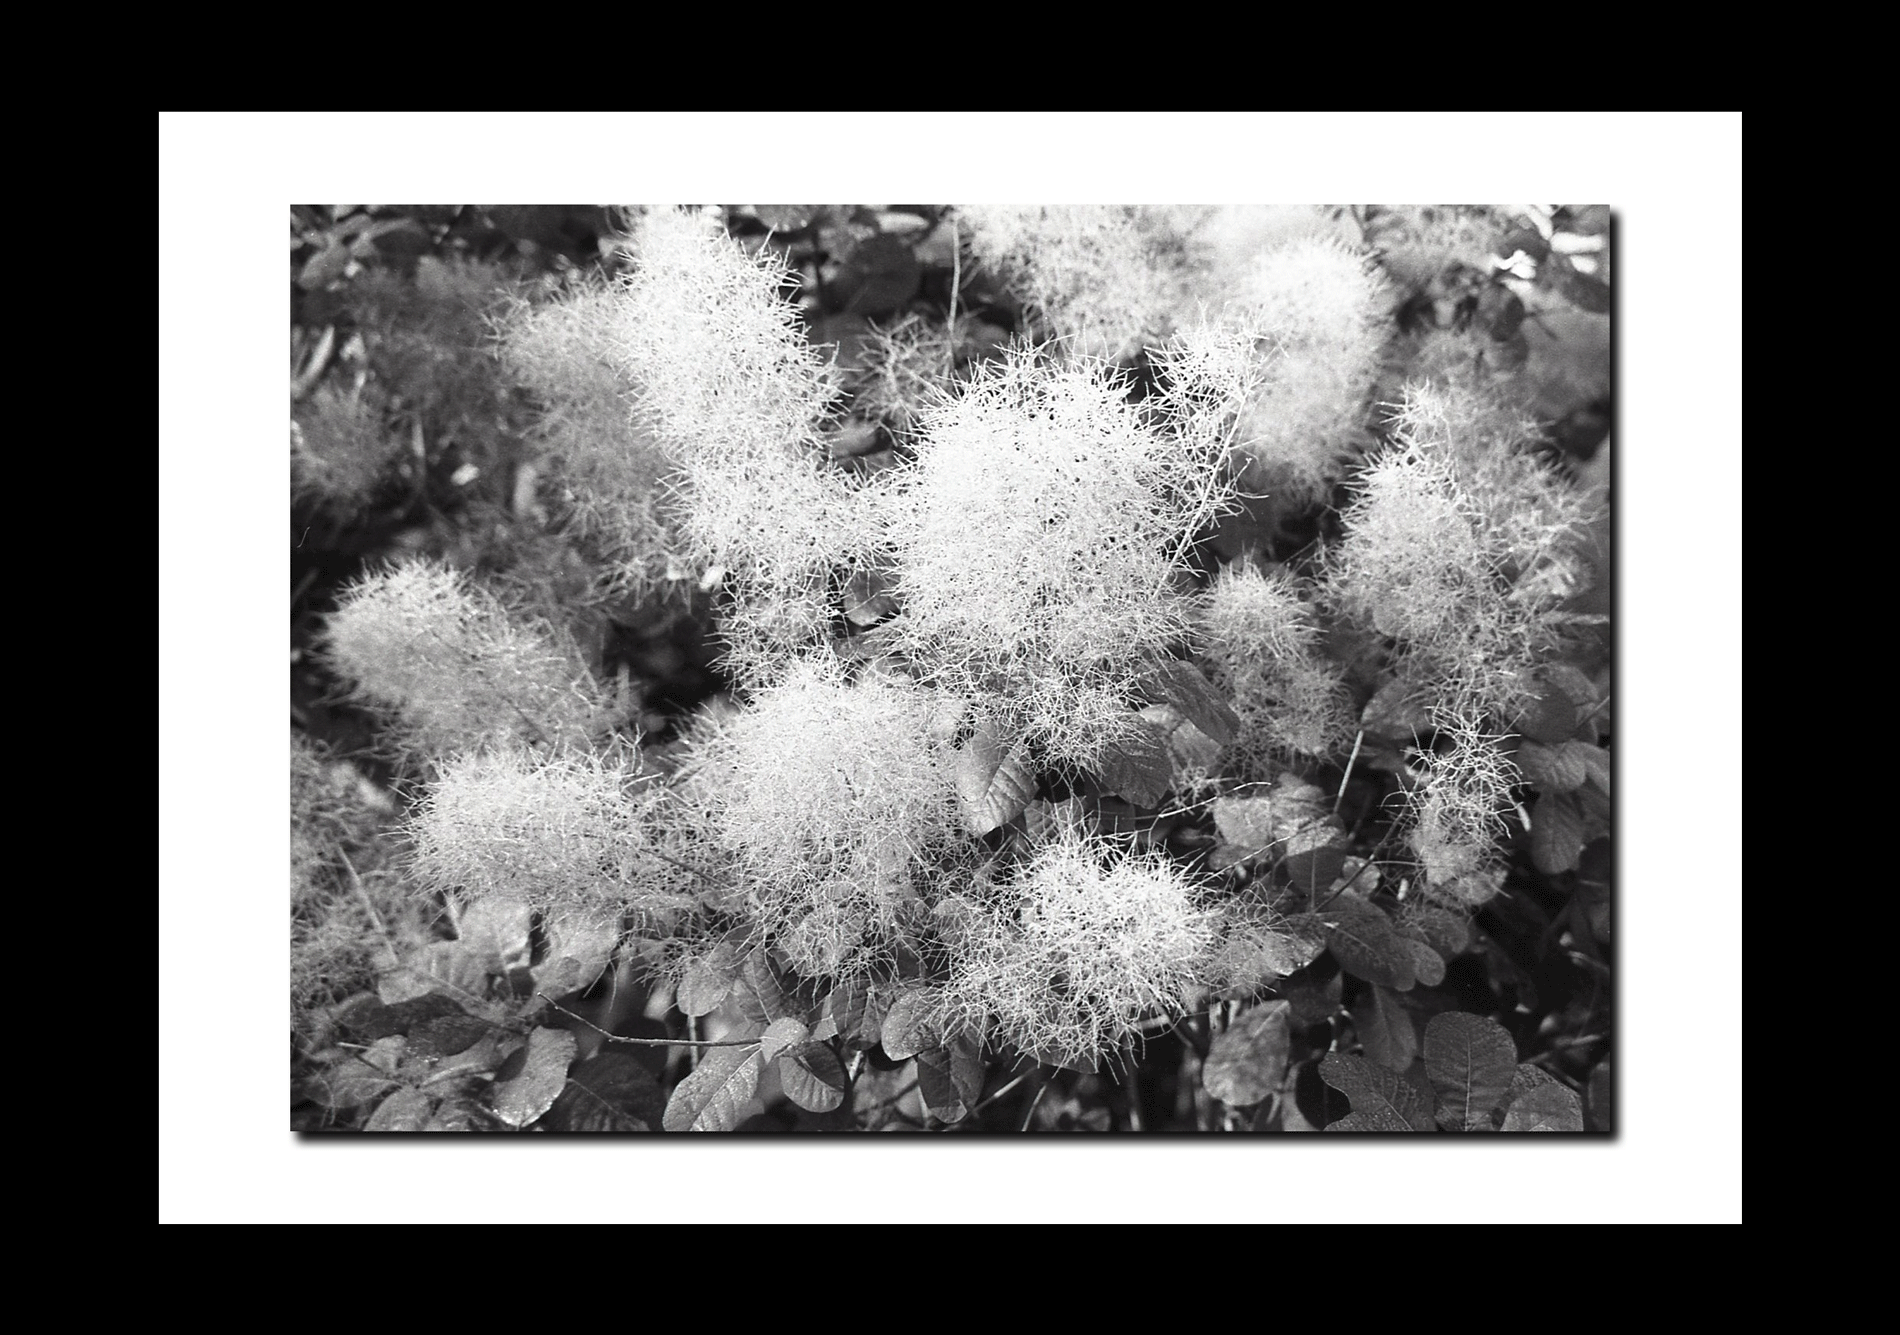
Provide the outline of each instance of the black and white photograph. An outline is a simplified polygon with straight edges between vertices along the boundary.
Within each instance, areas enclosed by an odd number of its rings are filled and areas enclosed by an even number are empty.
[[[867,1196],[891,1137],[953,1161],[970,1145],[1120,1146],[1195,1143],[1194,1174],[1272,1173],[1273,1144],[1328,1146],[1324,1157],[1523,1158],[1494,1135],[1613,1156],[1648,1109],[1625,1061],[1631,1031],[1689,1020],[1634,1008],[1629,968],[1628,700],[1644,691],[1620,596],[1646,575],[1626,547],[1626,252],[1641,221],[1614,195],[1577,202],[1134,202],[1097,184],[1096,202],[854,202],[730,202],[720,193],[609,203],[276,204],[288,227],[289,445],[280,454],[289,548],[230,557],[288,570],[288,913],[260,977],[287,977],[288,1061],[278,1074],[280,1152],[337,1161],[525,1135],[506,1173],[584,1153],[633,1174],[647,1141],[740,1142],[781,1162],[819,1144]],[[284,780],[249,770],[232,779],[267,796]],[[260,991],[221,1004],[263,1013],[281,1001]]]

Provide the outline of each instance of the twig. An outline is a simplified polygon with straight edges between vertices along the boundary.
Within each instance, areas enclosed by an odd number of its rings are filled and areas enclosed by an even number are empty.
[[[1342,802],[1345,788],[1348,784],[1363,741],[1364,732],[1362,727],[1356,734],[1354,745],[1342,778],[1333,809],[1333,815],[1337,816]]]
[[[1038,1086],[1036,1093],[1025,1115],[1020,1131],[1027,1132],[1033,1117],[1035,1110],[1048,1086],[1047,1081]]]
[[[313,389],[327,367],[335,346],[335,326],[326,325],[314,350],[303,371],[293,378],[290,387],[290,397],[293,402],[301,400]]]
[[[953,276],[949,302],[947,328],[949,336],[947,373],[954,373],[959,344],[956,334],[955,324],[960,287],[960,263],[961,249],[960,224],[953,210],[949,220],[952,226]]]
[[[372,923],[382,940],[392,966],[400,965],[400,958],[395,948],[394,942],[382,918],[367,893],[355,868],[345,852],[340,847],[335,850],[348,874],[352,889],[356,897],[369,916]]]
[[[1024,1072],[1008,1082],[988,1097],[983,1099],[971,1109],[970,1114],[973,1117],[1002,1098],[1018,1085],[1035,1073],[1034,1069]]]
[[[538,991],[534,994],[554,1009],[585,1025],[611,1042],[638,1045],[668,1047],[672,1046],[695,1047],[732,1047],[757,1046],[761,1039],[757,1037],[741,1040],[656,1039],[619,1036],[613,1034],[581,1016],[561,1006],[545,993]]]

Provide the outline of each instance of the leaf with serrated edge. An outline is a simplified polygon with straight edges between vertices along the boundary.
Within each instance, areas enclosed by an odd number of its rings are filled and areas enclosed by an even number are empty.
[[[914,1056],[920,1051],[938,1046],[943,1039],[937,989],[925,987],[906,991],[898,995],[885,1014],[881,1030],[881,1046],[892,1061],[902,1061]]]
[[[1351,1012],[1367,1059],[1389,1070],[1402,1072],[1411,1066],[1419,1052],[1419,1039],[1410,1016],[1390,989],[1373,985]]]
[[[1434,1124],[1417,1090],[1399,1074],[1358,1057],[1330,1052],[1320,1062],[1319,1073],[1324,1082],[1346,1096],[1355,1115],[1378,1125],[1340,1125],[1342,1129],[1430,1131]]]
[[[1342,896],[1320,913],[1326,922],[1328,946],[1346,972],[1370,982],[1381,983],[1400,991],[1409,990],[1417,982],[1416,965],[1405,942],[1392,927],[1391,921],[1380,909],[1350,896]]]
[[[783,1053],[779,1059],[779,1072],[782,1086],[788,1098],[799,1107],[813,1113],[827,1113],[842,1105],[849,1082],[836,1054],[822,1042],[808,1042]]]
[[[540,1118],[552,1105],[566,1083],[568,1068],[576,1054],[577,1042],[574,1035],[566,1030],[538,1028],[529,1033],[526,1064],[517,1076],[495,1086],[493,1107],[496,1115],[511,1126],[523,1127]]]
[[[951,774],[962,806],[966,827],[972,835],[983,836],[997,829],[1018,815],[1036,795],[1036,780],[1029,764],[1027,744],[1020,740],[1006,747],[993,720],[982,720],[965,746],[956,752]]]
[[[762,1069],[756,1046],[707,1049],[698,1067],[676,1087],[663,1115],[663,1129],[669,1132],[727,1132],[734,1129],[755,1092]]]
[[[772,1022],[760,1037],[760,1061],[768,1063],[776,1059],[783,1051],[805,1041],[808,1036],[807,1026],[795,1018],[783,1017]]]
[[[1506,1098],[1517,1067],[1516,1048],[1508,1032],[1491,1019],[1467,1013],[1447,1012],[1434,1017],[1427,1025],[1423,1048],[1427,1074],[1437,1094],[1436,1116],[1440,1124],[1455,1130],[1491,1130],[1493,1114]]]
[[[1290,1003],[1283,1000],[1259,1004],[1240,1014],[1227,1029],[1214,1038],[1203,1067],[1202,1082],[1208,1094],[1231,1106],[1246,1106],[1260,1103],[1278,1091],[1284,1079],[1288,1055]]]

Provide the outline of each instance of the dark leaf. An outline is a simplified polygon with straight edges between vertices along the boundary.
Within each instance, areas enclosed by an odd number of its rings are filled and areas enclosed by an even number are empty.
[[[923,271],[909,243],[900,237],[880,232],[863,240],[855,247],[835,283],[835,290],[844,312],[874,318],[894,312],[916,294]]]
[[[429,1122],[435,1106],[435,1100],[423,1091],[412,1089],[399,1089],[383,1101],[364,1125],[364,1132],[415,1132],[423,1130]]]
[[[981,1057],[981,1042],[964,1032],[942,1046],[918,1052],[916,1058],[919,1085],[925,1106],[931,1114],[947,1124],[963,1120],[978,1101],[986,1073]]]
[[[966,744],[957,751],[951,775],[962,805],[966,830],[977,836],[988,834],[1015,818],[1035,796],[1036,784],[1026,744],[1020,741],[1007,746],[993,720],[986,718],[979,723]]]
[[[844,596],[844,616],[855,625],[870,626],[889,616],[897,610],[897,602],[889,591],[892,586],[892,581],[880,572],[867,569],[855,570],[847,583]]]
[[[1504,1132],[1554,1132],[1577,1133],[1584,1131],[1583,1102],[1575,1092],[1539,1067],[1520,1063],[1512,1082],[1510,1100],[1502,1128]]]
[[[577,1042],[571,1031],[537,1027],[528,1036],[525,1064],[519,1074],[505,1081],[498,1079],[493,1100],[494,1111],[501,1120],[517,1128],[529,1125],[548,1111],[566,1084],[568,1068],[576,1054]]]
[[[1240,724],[1239,717],[1195,665],[1181,660],[1169,660],[1154,670],[1147,684],[1150,698],[1172,705],[1201,732],[1222,747],[1230,743]]]
[[[1283,1000],[1263,1003],[1240,1013],[1228,1028],[1213,1039],[1202,1073],[1203,1085],[1209,1095],[1231,1106],[1257,1105],[1279,1090],[1284,1080],[1288,1058],[1290,1004]]]
[[[1329,1052],[1318,1065],[1321,1079],[1349,1099],[1353,1116],[1328,1125],[1325,1130],[1358,1131],[1427,1132],[1433,1129],[1432,1117],[1417,1089],[1399,1074],[1361,1058]]]
[[[741,1014],[760,1028],[786,1016],[801,1017],[803,1008],[797,994],[785,986],[779,970],[766,949],[759,947],[747,953],[733,987],[733,998]]]
[[[1417,981],[1415,961],[1404,940],[1394,929],[1391,921],[1379,908],[1346,894],[1319,912],[1327,925],[1327,944],[1343,969],[1357,977],[1403,991],[1411,989]]]
[[[1411,1066],[1419,1051],[1418,1036],[1411,1018],[1391,989],[1373,985],[1351,1012],[1367,1059],[1389,1070],[1402,1073]]]
[[[1596,314],[1605,314],[1611,310],[1612,296],[1610,287],[1594,275],[1584,274],[1567,265],[1565,270],[1557,275],[1557,286],[1562,295],[1578,308]]]
[[[821,206],[809,205],[753,205],[754,212],[766,226],[776,232],[795,232],[803,230],[822,212]]]
[[[898,995],[885,1015],[881,1030],[881,1045],[887,1057],[895,1061],[903,1061],[922,1051],[938,1046],[944,1039],[943,1019],[938,991],[934,986],[906,989]]]
[[[352,1003],[338,1018],[344,1032],[354,1041],[369,1043],[392,1035],[405,1034],[438,1018],[448,1016],[466,1017],[466,1013],[456,1001],[444,995],[432,993],[392,1005],[384,1005],[367,996]]]
[[[1172,784],[1173,768],[1166,738],[1156,726],[1138,715],[1130,715],[1136,725],[1126,736],[1119,738],[1105,750],[1098,775],[1106,791],[1139,807],[1148,808],[1158,807]]]
[[[842,1106],[849,1083],[843,1067],[835,1053],[823,1042],[808,1042],[786,1052],[779,1059],[779,1070],[782,1087],[790,1100],[808,1112],[826,1113]]]
[[[1349,874],[1347,863],[1351,855],[1350,845],[1326,846],[1290,854],[1283,865],[1294,889],[1302,894],[1309,903],[1322,899],[1342,877]]]
[[[1402,929],[1408,936],[1425,942],[1444,960],[1455,959],[1466,951],[1470,944],[1470,931],[1468,919],[1464,915],[1433,905],[1413,904],[1404,911]]]
[[[1423,1047],[1427,1074],[1437,1094],[1437,1122],[1448,1129],[1464,1131],[1492,1130],[1493,1115],[1508,1095],[1517,1064],[1515,1046],[1508,1032],[1489,1018],[1461,1012],[1447,1012],[1434,1017],[1427,1025]]]
[[[785,1017],[771,1022],[760,1037],[760,1055],[762,1063],[770,1063],[786,1050],[805,1042],[809,1034],[807,1026],[797,1019]]]
[[[677,1004],[683,1014],[693,1017],[709,1014],[718,1007],[729,993],[738,976],[741,958],[737,949],[727,942],[720,942],[708,955],[697,958],[687,964],[677,995]]]
[[[1589,770],[1581,751],[1593,749],[1573,741],[1551,744],[1525,740],[1516,751],[1516,761],[1526,778],[1541,791],[1547,793],[1567,793],[1581,786],[1589,776]]]
[[[1590,1126],[1596,1132],[1609,1133],[1615,1130],[1614,1075],[1611,1057],[1606,1056],[1593,1068],[1586,1087]]]
[[[827,997],[820,1015],[813,1027],[811,1037],[815,1040],[827,1040],[841,1037],[849,1040],[859,1037],[861,1023],[864,1017],[870,986],[867,980],[860,976],[837,983]]]
[[[1535,228],[1520,227],[1504,235],[1492,250],[1501,257],[1507,259],[1520,250],[1535,261],[1541,261],[1549,252],[1549,244]]]
[[[1533,809],[1530,835],[1532,859],[1540,871],[1552,875],[1576,869],[1585,840],[1584,817],[1574,795],[1566,792],[1547,792],[1538,798]]]
[[[491,1031],[490,1023],[474,1017],[458,1014],[441,1016],[415,1028],[411,1034],[404,1058],[409,1061],[436,1061],[443,1057],[462,1053]]]
[[[1278,990],[1291,1007],[1290,1018],[1293,1025],[1302,1026],[1323,1022],[1338,1013],[1341,1008],[1344,974],[1336,972],[1323,980],[1315,980],[1307,974],[1296,980],[1288,979]]]
[[[567,1083],[542,1122],[549,1131],[581,1133],[629,1133],[650,1132],[662,1122],[666,1099],[652,1072],[641,1061],[624,1051],[608,1050],[577,1064],[569,1074]]]
[[[706,1049],[697,1068],[677,1086],[663,1113],[663,1128],[669,1132],[727,1132],[736,1128],[755,1092],[762,1069],[756,1047],[721,1047]]]

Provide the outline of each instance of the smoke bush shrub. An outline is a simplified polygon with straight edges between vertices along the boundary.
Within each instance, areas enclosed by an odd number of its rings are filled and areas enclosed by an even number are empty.
[[[1021,1048],[1063,1064],[1091,1064],[1133,1040],[1144,1018],[1184,1012],[1204,977],[1208,959],[1219,938],[1219,917],[1202,906],[1190,882],[1161,854],[1113,853],[1067,828],[1042,845],[984,909],[960,905],[950,937],[951,966],[945,1009]]]
[[[1109,360],[1140,349],[1144,340],[1159,342],[1168,333],[1173,315],[1183,306],[1187,276],[1181,213],[1168,209],[1106,206],[965,206],[959,214],[969,228],[974,252],[1012,278],[1057,334],[1066,353]]]
[[[1370,258],[1335,240],[1317,238],[1292,242],[1262,253],[1241,273],[1223,318],[1252,333],[1277,353],[1268,363],[1264,384],[1242,413],[1238,446],[1255,464],[1248,488],[1268,491],[1291,503],[1310,503],[1321,498],[1368,442],[1369,397],[1379,371],[1391,300]]]
[[[518,624],[494,597],[479,590],[462,574],[432,561],[415,560],[364,576],[344,590],[324,632],[323,652],[355,699],[390,714],[415,750],[430,757],[509,742],[535,746],[582,745],[609,720],[607,704],[571,642],[545,623]]]
[[[955,842],[955,793],[939,747],[930,738],[930,724],[940,705],[931,694],[913,685],[870,675],[848,684],[837,660],[826,654],[801,659],[744,711],[722,722],[694,746],[693,789],[708,811],[714,842],[728,860],[737,886],[730,906],[752,921],[808,974],[840,976],[862,971],[881,960],[901,905],[918,898],[945,850]]]
[[[519,300],[500,321],[502,360],[513,382],[530,392],[541,406],[533,432],[580,534],[594,541],[612,564],[614,582],[638,590],[653,588],[677,565],[676,542],[664,505],[664,484],[673,467],[647,428],[629,411],[635,387],[613,352],[613,331],[621,296],[603,282],[574,284],[555,300],[537,304]]]
[[[1331,558],[1327,588],[1345,612],[1397,642],[1398,665],[1425,696],[1456,710],[1469,707],[1513,718],[1530,691],[1530,667],[1561,640],[1564,622],[1558,605],[1584,583],[1585,574],[1577,547],[1590,502],[1570,491],[1559,476],[1527,454],[1486,443],[1484,427],[1495,423],[1493,404],[1428,387],[1414,387],[1397,415],[1397,441],[1354,480],[1355,497],[1344,513],[1346,537]]]
[[[379,975],[432,939],[430,910],[396,876],[382,835],[390,814],[364,797],[364,780],[322,744],[294,731],[291,736],[290,806],[291,998],[293,1032],[309,1035],[320,1028],[323,1008],[374,985]]]
[[[657,209],[644,216],[632,241],[638,265],[625,282],[612,334],[615,353],[637,390],[638,412],[679,466],[685,495],[683,534],[700,566],[723,573],[732,597],[723,624],[729,674],[746,685],[763,685],[797,653],[822,642],[832,611],[825,585],[833,569],[867,546],[867,508],[859,486],[839,470],[825,468],[826,450],[818,431],[836,390],[828,367],[805,343],[794,308],[779,295],[791,277],[781,264],[748,256],[705,215]]]
[[[1201,656],[1215,685],[1226,692],[1241,723],[1234,747],[1243,777],[1269,777],[1274,761],[1334,755],[1350,739],[1353,723],[1351,700],[1340,668],[1317,652],[1321,631],[1314,606],[1283,571],[1267,575],[1245,562],[1227,566],[1211,587],[1201,608],[1200,627],[1206,641]]]
[[[360,385],[348,390],[326,382],[293,410],[291,421],[291,481],[293,498],[312,501],[341,516],[352,515],[374,500],[406,445],[385,426],[382,398],[374,388]]]
[[[1087,768],[1129,728],[1140,682],[1188,634],[1191,606],[1179,588],[1184,548],[1219,494],[1183,485],[1182,469],[1205,472],[1208,462],[1145,423],[1114,378],[1097,364],[1051,365],[1021,350],[985,369],[926,415],[917,463],[890,509],[890,542],[903,609],[893,632],[927,679],[951,695],[991,702],[1055,761]]]
[[[1441,745],[1420,757],[1426,779],[1413,796],[1408,839],[1425,872],[1431,897],[1458,907],[1476,908],[1496,893],[1501,879],[1502,860],[1497,838],[1505,832],[1503,813],[1510,808],[1512,790],[1520,778],[1515,766],[1496,743],[1498,739],[1484,735],[1477,720],[1467,714],[1453,713],[1437,717]]]
[[[420,889],[470,902],[496,895],[516,899],[538,910],[573,910],[584,918],[617,925],[623,914],[634,914],[648,930],[658,930],[689,905],[689,898],[666,889],[672,877],[652,855],[647,830],[658,795],[641,779],[637,757],[608,757],[592,751],[537,755],[513,747],[461,754],[446,761],[409,820],[414,875]]]
[[[1235,1080],[1236,1050],[1273,1039],[1276,1000],[1311,1065],[1361,1050],[1403,1080],[1411,988],[1433,989],[1502,884],[1521,802],[1593,831],[1607,822],[1608,770],[1586,672],[1563,662],[1587,570],[1581,539],[1600,502],[1554,467],[1478,336],[1437,330],[1372,400],[1399,321],[1376,236],[1411,246],[1397,268],[1468,263],[1477,214],[1407,215],[1381,232],[1356,211],[1098,208],[825,211],[788,206],[726,215],[656,208],[633,220],[624,275],[569,281],[531,302],[471,265],[423,265],[411,292],[384,278],[358,285],[365,326],[418,393],[374,377],[360,394],[320,387],[300,411],[297,486],[337,507],[377,486],[380,467],[319,466],[325,453],[374,461],[384,423],[418,411],[446,422],[473,316],[496,310],[500,371],[535,407],[529,431],[565,529],[509,506],[515,580],[543,591],[544,621],[439,559],[408,558],[345,585],[317,648],[346,691],[381,714],[413,795],[405,858],[375,857],[389,833],[324,813],[307,759],[293,795],[293,931],[299,1025],[429,943],[435,906],[511,905],[507,961],[555,958],[554,936],[590,933],[599,948],[564,986],[629,979],[697,1064],[675,1087],[664,1126],[737,1125],[770,1089],[813,1116],[966,1118],[985,1106],[984,1059],[1010,1054],[1080,1069],[1133,1058],[1156,1022],[1174,1023],[1180,1105],[1204,1127],[1309,1117],[1286,1054]],[[1022,311],[981,274],[939,315],[958,272],[946,258],[877,329],[821,291],[793,303],[795,264],[864,292],[853,249],[928,265],[901,238],[955,232],[1029,304],[1045,343],[1003,342]],[[658,615],[638,598],[685,577],[715,596],[724,680],[688,694],[661,667],[690,598]],[[640,752],[567,631],[585,600],[595,621],[588,654],[653,690]],[[807,313],[853,349],[844,375],[807,341]],[[1541,861],[1583,877],[1581,848],[1542,832]],[[492,999],[516,1038],[549,1016]],[[1539,733],[1538,764],[1514,765],[1511,732]],[[914,1055],[917,1094],[879,1082]],[[426,328],[456,355],[423,355]]]

